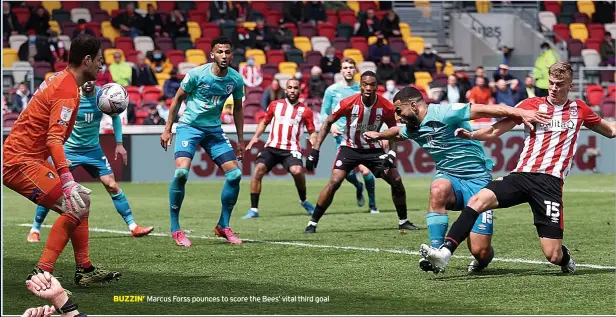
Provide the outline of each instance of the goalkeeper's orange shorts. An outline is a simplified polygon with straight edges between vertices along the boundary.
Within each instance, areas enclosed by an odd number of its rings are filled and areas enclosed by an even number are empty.
[[[3,165],[3,179],[4,185],[32,201],[36,204],[44,207],[51,208],[59,198],[63,196],[61,181],[53,165],[47,161],[24,161],[26,162],[12,163]]]

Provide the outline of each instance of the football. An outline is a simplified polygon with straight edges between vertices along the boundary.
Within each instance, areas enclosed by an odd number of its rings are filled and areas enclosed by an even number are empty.
[[[114,116],[119,114],[126,110],[127,106],[128,108],[129,100],[128,93],[124,87],[116,83],[110,83],[103,86],[97,93],[97,102],[99,110],[107,115]]]

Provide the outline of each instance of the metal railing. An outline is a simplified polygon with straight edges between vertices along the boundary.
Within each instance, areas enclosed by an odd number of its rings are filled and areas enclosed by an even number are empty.
[[[616,71],[616,67],[614,66],[608,66],[592,67],[580,66],[578,72],[578,76],[579,84],[578,84],[580,96],[584,96],[584,90],[586,85],[585,78],[586,78],[585,73],[586,72],[591,71],[589,72],[611,71]],[[601,82],[598,83],[601,84]]]

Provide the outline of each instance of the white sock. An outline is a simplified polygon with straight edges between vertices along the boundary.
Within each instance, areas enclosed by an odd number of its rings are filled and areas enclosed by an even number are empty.
[[[399,225],[401,225],[408,221],[408,219],[401,219],[403,220],[399,220]]]
[[[315,226],[316,227],[318,223],[317,222],[309,221],[309,225]]]
[[[258,208],[250,208],[250,210],[256,213],[258,213]]]
[[[31,228],[30,232],[35,232],[40,233],[40,231],[34,228]]]
[[[131,232],[137,227],[137,224],[135,223],[133,223],[128,226],[128,227]]]
[[[301,201],[300,199],[300,204],[304,205],[303,204],[308,200]]]

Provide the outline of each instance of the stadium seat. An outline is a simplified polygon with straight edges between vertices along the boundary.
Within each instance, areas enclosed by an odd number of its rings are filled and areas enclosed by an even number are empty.
[[[278,73],[273,77],[278,80],[281,87],[285,87],[286,85],[287,80],[293,78],[295,74],[295,72],[293,72],[293,74],[282,73]],[[289,68],[290,70],[292,69],[290,68]]]
[[[16,7],[11,9],[11,11],[15,14],[17,18],[19,23],[23,26],[25,26],[30,16],[30,12],[28,8],[22,7]],[[57,20],[55,17],[53,19]]]
[[[585,67],[594,67],[598,66],[601,62],[601,58],[599,54],[596,50],[590,49],[586,49],[582,50],[582,56],[584,63]]]
[[[245,51],[245,58],[248,58],[249,56],[253,56],[255,60],[255,64],[258,65],[262,65],[267,63],[267,59],[265,54],[262,50],[258,49],[250,49]]]
[[[289,75],[293,77],[296,74],[297,70],[297,64],[293,62],[284,62],[279,64],[279,73]],[[282,84],[281,82],[281,86],[284,87]]]
[[[543,12],[539,12],[538,16],[540,24],[545,27],[546,30],[552,30],[553,26],[558,23],[557,22],[556,16],[553,12],[549,11],[541,11]]]
[[[409,24],[402,22],[399,23],[400,30],[402,37],[410,37],[412,36],[411,31]]]
[[[113,44],[109,39],[105,37],[104,37],[99,38],[99,39],[101,43],[101,50],[104,52],[106,49],[113,48]]]
[[[367,43],[369,46],[375,44],[377,42],[378,38],[377,36],[370,36],[367,41]],[[389,41],[386,39],[384,39],[384,42],[385,44],[389,44]]]
[[[348,39],[353,36],[353,26],[352,26],[348,24],[338,24],[336,27],[336,36],[340,38]]]
[[[378,8],[374,1],[360,1],[359,4],[360,11],[365,12],[369,10],[378,10]]]
[[[542,2],[544,3],[546,11],[548,11],[552,12],[556,15],[560,13],[561,12],[561,8],[560,1],[546,1]]]
[[[408,50],[412,50],[420,54],[423,52],[425,44],[423,38],[419,36],[413,36],[409,38],[405,38],[404,41],[406,42]]]
[[[353,10],[354,14],[358,14],[361,10],[360,11],[360,6],[359,1],[346,1],[346,5],[352,10]]]
[[[306,52],[305,61],[307,64],[312,65],[320,65],[320,62],[324,54],[321,54],[321,52],[312,50],[314,51],[310,51]]]
[[[9,48],[3,48],[2,63],[2,67],[12,67],[13,63],[19,61],[18,52],[17,50]]]
[[[368,57],[369,47],[365,37],[358,36],[354,36],[350,38],[351,47],[358,50],[363,54],[364,58]]]
[[[15,81],[17,83],[25,81],[25,79],[28,74],[33,72],[33,69],[29,62],[25,61],[15,61],[12,66],[13,70],[14,69],[13,73],[13,77]],[[4,58],[3,61],[4,63]]]
[[[94,32],[96,37],[101,37],[101,26],[99,22],[91,21],[93,22],[90,22],[86,23],[86,27],[93,31]],[[72,32],[70,35],[72,36]]]
[[[135,50],[137,50],[143,52],[144,54],[150,51],[153,51],[155,47],[154,43],[151,37],[147,36],[138,36],[133,39]]]
[[[600,24],[588,24],[587,27],[588,31],[589,39],[596,39],[603,40],[606,30],[604,25]]]
[[[343,56],[352,58],[356,63],[357,64],[358,64],[364,61],[363,55],[362,52],[357,49],[352,48],[350,49],[345,49],[343,52]]]
[[[186,74],[192,69],[196,67],[197,67],[197,65],[190,63],[184,62],[180,62],[177,67],[178,71],[178,73],[182,75]]]
[[[600,109],[602,117],[607,118],[612,118],[616,117],[616,102],[613,98],[606,98],[601,101],[600,105]]]
[[[282,17],[282,12],[280,11],[268,11],[267,15],[265,16],[265,20],[266,24],[275,26],[279,25],[279,21]]]
[[[15,121],[19,118],[19,114],[15,113],[10,113],[3,115],[3,126],[6,127],[11,127],[13,126]]]
[[[358,70],[360,74],[365,72],[366,71],[372,71],[376,73],[377,69],[377,67],[375,63],[370,61],[365,61],[358,64]]]
[[[207,12],[201,11],[200,12],[197,8],[196,10],[191,10],[188,14],[188,20],[194,22],[198,23],[200,25],[207,22]]]
[[[268,63],[268,64],[261,65],[261,70],[264,75],[269,75],[273,76],[278,73],[279,69],[279,68],[277,65]],[[280,63],[284,63],[284,60],[283,62]]]
[[[333,40],[336,36],[336,29],[335,24],[327,23],[319,23],[318,26],[318,34],[319,36],[327,38],[329,40]]]
[[[327,22],[334,26],[338,24],[339,23],[338,14],[336,11],[331,10],[327,10],[326,12],[327,18]]]
[[[63,34],[67,35],[72,37],[73,33],[76,29],[77,25],[71,21],[63,21],[65,22],[61,22],[61,29],[63,30]]]
[[[219,28],[217,24],[212,22],[208,22],[201,25],[202,36],[205,38],[211,39],[212,40],[219,36],[220,36],[221,33]]]
[[[252,10],[255,11],[259,12],[266,13],[270,10],[268,3],[268,1],[252,1],[251,4]]]
[[[208,38],[200,38],[195,41],[195,47],[196,49],[200,49],[205,52],[206,56],[209,55],[209,54],[211,50],[211,46],[212,40]]]
[[[555,26],[554,24],[552,31],[559,36],[560,38],[557,37],[554,38],[554,42],[557,43],[561,41],[561,37],[564,41],[571,39],[570,34],[569,28],[567,25],[563,24],[556,24]]]
[[[115,48],[119,49],[125,52],[127,52],[135,49],[133,41],[130,37],[124,36],[122,36],[115,39],[114,44]]]
[[[334,38],[334,39],[331,43],[334,48],[339,51],[344,51],[344,49],[351,48],[350,44],[348,40],[349,39],[344,38],[336,37],[338,38]]]
[[[175,1],[160,1],[160,3],[157,3],[159,12],[170,12],[174,10],[176,6],[176,5]],[[207,10],[203,10],[203,12],[207,12]]]
[[[270,50],[266,51],[266,59],[268,64],[272,64],[276,65],[281,63],[285,61],[285,57],[283,52],[281,51],[283,50]]]
[[[126,86],[125,88],[128,94],[129,98],[130,101],[135,104],[140,104],[141,100],[141,94],[139,90],[139,87],[133,86]]]
[[[155,73],[155,75],[158,85],[162,87],[164,86],[165,81],[169,79],[170,78],[170,74],[166,73]]]
[[[205,53],[201,50],[197,49],[190,49],[185,52],[186,56],[186,62],[191,63],[192,63],[199,66],[200,65],[204,64],[208,61],[207,60]]]
[[[174,67],[177,67],[179,63],[185,62],[185,55],[183,51],[177,50],[170,50],[166,52],[166,54],[168,59]]]
[[[46,76],[47,73],[49,73],[53,72],[53,69],[50,63],[46,61],[36,61],[33,66],[35,75]]]
[[[557,19],[559,24],[564,24],[568,25],[569,24],[574,23],[573,13],[560,12],[562,13],[558,14]]]
[[[111,13],[111,17],[112,19],[125,12],[127,10],[123,9],[116,9],[118,10],[113,10]],[[122,1],[121,3],[123,3]]]
[[[80,1],[62,1],[62,8],[70,12],[72,11],[72,9],[78,8],[82,8],[82,4],[84,4]]]
[[[574,23],[578,23],[589,24],[591,21],[590,17],[587,14],[579,12],[574,12],[573,15]]]
[[[616,23],[608,23],[604,25],[604,27],[606,32],[610,32],[612,35],[612,37],[616,37]]]
[[[319,64],[313,64],[305,63],[301,65],[301,72],[305,78],[309,78],[311,76],[310,74],[313,67]]]
[[[86,22],[90,22],[92,20],[91,15],[89,10],[85,8],[75,8],[71,10],[71,21],[75,23],[77,23],[80,19],[84,19]]]
[[[289,50],[285,52],[285,57],[287,62],[292,62],[298,65],[300,65],[305,62],[304,61],[304,55],[305,53],[298,49],[289,49]]]
[[[141,94],[142,100],[154,100],[158,101],[158,100],[162,93],[160,89],[158,87],[154,86],[143,86],[142,92]]]
[[[137,54],[138,56],[141,52],[137,50],[130,50],[126,51],[126,50],[124,51],[126,59],[127,62],[131,62],[135,64],[137,63]]]
[[[415,80],[415,85],[424,89],[424,91],[428,88],[428,84],[432,81],[432,78],[429,72],[415,72],[414,74],[416,81]]]
[[[59,41],[62,41],[64,44],[66,50],[70,50],[71,44],[71,38],[67,35],[62,35],[58,36]]]
[[[357,18],[355,12],[347,10],[342,10],[338,12],[339,19],[339,23],[342,24],[346,24],[352,26],[354,26],[357,21]]]
[[[602,39],[593,38],[589,38],[584,44],[585,48],[588,49],[592,49],[598,51],[596,52],[600,52],[600,48],[602,41]]]
[[[585,24],[579,23],[573,23],[568,27],[570,27],[571,37],[572,38],[580,40],[581,42],[585,42],[588,37],[588,32]]]
[[[62,5],[60,1],[44,1],[40,4],[46,9],[47,12],[53,12],[53,10],[62,8]]]
[[[120,36],[120,32],[114,28],[113,27],[110,21],[105,21],[101,23],[102,36],[109,39],[109,40],[114,41],[115,39],[116,38]]]
[[[18,51],[21,45],[26,42],[28,41],[28,36],[20,34],[16,34],[18,35],[11,35],[9,38],[9,43],[10,48],[15,50]]]
[[[193,49],[194,48],[193,43],[190,38],[176,38],[175,41],[175,45],[176,49],[181,51],[185,51],[189,49]]]
[[[201,29],[198,23],[197,22],[189,21],[188,23],[187,21],[188,30],[190,37],[191,41],[195,42],[196,40],[197,39],[201,37]]]
[[[79,2],[82,7],[85,8],[89,9],[92,15],[93,15],[95,11],[100,10],[100,4],[96,1],[85,1],[83,2]]]
[[[67,11],[63,9],[54,9],[52,13],[52,19],[61,23],[69,21],[71,21],[71,17],[70,12]]]
[[[405,49],[406,49],[406,43],[399,37],[392,37],[388,39],[388,40],[390,48],[392,51],[401,52]]]
[[[176,4],[177,8],[182,11],[187,12],[194,9],[195,7],[195,1],[177,1]]]
[[[572,61],[581,61],[581,53],[584,48],[584,45],[580,40],[576,39],[571,39],[567,41],[567,48],[569,56],[569,60]]]
[[[302,51],[304,53],[308,51],[312,50],[312,46],[308,37],[300,36],[294,38],[294,46],[298,49]]]
[[[112,48],[110,49],[106,49],[104,52],[104,59],[106,64],[110,64],[113,63],[113,56],[115,52],[119,52],[121,53],[123,62],[125,59],[125,55],[123,51],[119,49]]]
[[[475,2],[476,8],[478,13],[489,13],[491,8],[491,6],[490,1],[482,0],[476,0]]]
[[[229,38],[233,38],[233,36],[236,31],[236,26],[235,22],[225,22],[220,25],[220,34]]]
[[[138,9],[140,9],[146,11],[147,11],[148,7],[149,4],[153,5],[154,8],[157,9],[157,2],[155,1],[147,1],[142,0],[138,1]]]
[[[577,1],[577,8],[579,12],[587,14],[590,17],[592,17],[595,12],[595,7],[593,1]]]
[[[586,98],[590,106],[598,106],[603,98],[605,97],[605,93],[601,85],[598,85],[590,84],[585,87]]]
[[[289,31],[291,31],[294,37],[299,36],[299,35],[296,25],[292,23],[286,23],[287,29],[289,29]]]
[[[318,35],[317,29],[316,28],[314,24],[310,23],[298,23],[298,26],[299,36],[310,38]]]

